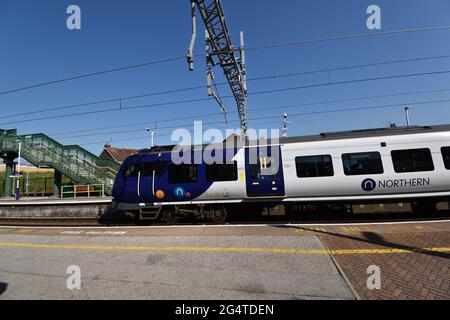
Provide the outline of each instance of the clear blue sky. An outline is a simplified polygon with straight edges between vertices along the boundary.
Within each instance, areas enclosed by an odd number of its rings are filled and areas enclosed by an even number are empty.
[[[190,38],[190,9],[188,0],[155,1],[57,0],[0,0],[0,91],[106,69],[171,57],[185,56]],[[103,144],[111,138],[114,146],[136,148],[148,147],[149,137],[143,128],[153,126],[156,120],[159,127],[189,127],[193,120],[163,121],[173,118],[196,115],[205,122],[219,122],[223,119],[214,100],[179,105],[121,111],[4,125],[5,122],[117,107],[116,102],[4,119],[7,115],[41,109],[142,94],[205,84],[204,58],[198,58],[195,72],[189,72],[184,60],[63,83],[0,96],[0,128],[18,128],[20,134],[43,132],[55,137],[94,134],[100,135],[57,139],[65,144],[80,144],[97,154],[102,150]],[[247,47],[334,36],[373,32],[366,28],[366,8],[373,3],[382,8],[382,31],[450,25],[450,0],[345,0],[307,0],[261,1],[222,0],[234,43],[238,45],[239,30],[245,30]],[[450,55],[450,30],[444,30],[326,42],[273,49],[249,51],[247,55],[248,78],[404,59]],[[450,100],[450,73],[446,74],[363,82],[249,96],[250,127],[281,128],[283,111],[293,114],[313,111],[312,106],[282,108],[277,106],[299,104],[428,90],[445,89],[449,91],[385,97],[316,105],[318,111],[435,100]],[[405,124],[403,106],[391,108],[290,117],[290,135],[312,134],[328,131],[388,126],[390,122]],[[338,81],[421,72],[450,70],[450,58],[331,72],[332,81]],[[280,79],[249,82],[249,92],[322,83],[328,80],[326,72]],[[414,124],[435,124],[450,123],[450,102],[412,106],[411,118]],[[206,97],[206,89],[135,99],[124,102],[124,107]],[[66,27],[66,8],[71,4],[80,5],[82,12],[82,31],[69,31]],[[196,53],[204,53],[203,26],[199,20],[200,34],[196,44]],[[171,129],[161,129],[157,144],[168,144]],[[228,111],[235,111],[233,100],[226,99]],[[114,126],[118,128],[99,131],[88,131],[94,128]],[[223,86],[218,89],[222,95],[229,95],[229,89]],[[230,121],[237,120],[237,113],[229,113]],[[218,82],[224,81],[217,68]],[[136,130],[132,132],[112,133],[112,131]],[[229,127],[238,128],[238,123],[232,122]],[[61,133],[78,130],[74,135]],[[258,121],[251,120],[261,117],[271,117]],[[220,129],[226,128],[224,124],[216,125]],[[215,116],[201,117],[215,112]]]

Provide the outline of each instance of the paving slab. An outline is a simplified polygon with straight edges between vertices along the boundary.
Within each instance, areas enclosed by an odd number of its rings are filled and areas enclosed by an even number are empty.
[[[71,236],[63,235],[50,237],[28,234],[0,234],[0,281],[8,286],[0,299],[94,299],[98,298],[123,299],[354,299],[353,293],[328,254],[296,254],[286,250],[296,249],[325,251],[324,246],[316,235],[302,236],[152,236],[143,237]],[[80,266],[82,274],[82,290],[67,290],[66,268],[71,265]],[[23,246],[8,246],[4,244],[22,244]],[[207,248],[220,248],[225,251],[211,250]],[[32,247],[33,243],[42,247]],[[106,246],[113,249],[101,249]],[[67,248],[68,244],[76,247]]]

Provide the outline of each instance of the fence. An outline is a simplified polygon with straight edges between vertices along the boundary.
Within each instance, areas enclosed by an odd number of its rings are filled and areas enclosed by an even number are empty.
[[[22,196],[31,197],[45,197],[52,196],[53,192],[54,182],[53,173],[49,174],[35,173],[29,173],[29,174],[25,172],[20,179],[19,184],[20,188],[20,192]],[[3,194],[4,184],[4,171],[0,171],[0,194]],[[64,176],[63,176],[62,180],[62,184],[67,185],[75,183],[70,179]],[[13,189],[11,196],[13,196],[16,185],[14,181]]]
[[[31,178],[27,180],[26,177],[22,177],[19,182],[20,190],[21,195],[28,197],[47,197],[53,195],[53,177],[35,178]],[[4,180],[4,176],[0,176],[0,194],[3,194]],[[13,196],[16,185],[14,183],[12,194]],[[0,175],[3,175],[3,172],[0,172]]]
[[[61,198],[73,198],[88,197],[86,198],[95,197],[105,197],[105,188],[104,184],[93,184],[91,185],[66,185],[61,187]]]

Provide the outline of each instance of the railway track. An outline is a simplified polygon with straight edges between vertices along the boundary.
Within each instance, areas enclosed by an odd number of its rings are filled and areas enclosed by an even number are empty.
[[[270,224],[278,224],[282,225],[295,224],[339,224],[343,223],[347,224],[368,223],[422,221],[450,219],[450,211],[445,211],[433,214],[392,214],[351,216],[347,215],[321,216],[320,215],[287,219],[286,217],[269,217],[235,218],[231,219],[225,223],[219,224],[206,221],[194,221],[188,220],[173,224],[169,224],[159,221],[155,222],[143,221],[137,224],[129,219],[108,220],[104,221],[98,218],[81,218],[69,217],[47,218],[0,218],[0,226],[24,226],[85,227],[96,227],[129,226],[137,225],[142,226],[168,226],[172,225],[181,226],[204,225],[206,226],[219,225],[252,225],[259,224],[263,225]]]

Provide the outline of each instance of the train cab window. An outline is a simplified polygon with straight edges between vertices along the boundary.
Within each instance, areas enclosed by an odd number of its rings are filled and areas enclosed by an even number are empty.
[[[127,168],[125,173],[125,177],[137,177],[139,172],[142,166],[138,163],[130,163]]]
[[[314,177],[318,177],[333,176],[334,174],[332,162],[332,159],[330,155],[318,155],[316,156],[303,156],[295,158],[296,165],[297,177],[302,178]]]
[[[345,175],[358,175],[377,174],[381,174],[384,172],[380,153],[378,152],[366,152],[364,153],[359,153],[343,154],[342,157]]]
[[[155,176],[157,176],[161,174],[163,170],[167,167],[167,162],[159,161],[155,161],[157,162],[137,163],[131,163],[128,167],[125,173],[125,177],[138,177],[140,171],[140,173],[141,177],[150,177],[153,175],[153,171],[155,171]]]
[[[442,147],[441,150],[443,156],[445,168],[448,170],[450,170],[450,147]]]
[[[173,184],[176,183],[193,183],[197,181],[198,172],[198,168],[197,165],[188,165],[184,164],[178,165],[173,165],[173,164],[169,166],[168,173],[168,179],[169,183]]]
[[[427,148],[422,149],[398,150],[391,151],[392,160],[393,160],[394,169],[396,173],[416,172],[423,171],[433,171],[434,167],[430,150]]]
[[[238,178],[237,167],[237,163],[236,161],[232,164],[215,164],[207,165],[206,168],[206,177],[207,181],[211,182],[228,181],[236,181]]]

